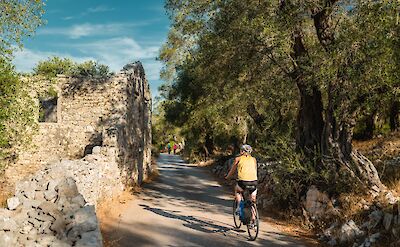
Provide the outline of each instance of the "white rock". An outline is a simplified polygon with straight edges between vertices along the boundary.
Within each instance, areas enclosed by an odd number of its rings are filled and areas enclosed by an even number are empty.
[[[356,238],[363,235],[364,233],[364,232],[360,230],[354,222],[355,221],[351,220],[342,225],[342,226],[339,231],[339,236],[341,244],[342,243],[350,242]]]
[[[92,153],[92,154],[96,155],[101,154],[101,147],[99,146],[95,146],[94,148],[93,146]]]
[[[306,195],[306,201],[305,206],[306,210],[310,213],[311,217],[311,218],[315,219],[320,217],[324,215],[326,211],[329,200],[328,196],[324,193],[321,193],[314,185],[312,186],[311,186]]]
[[[102,245],[102,239],[101,234],[97,231],[93,231],[89,232],[86,232],[82,234],[82,238],[77,241],[75,246],[78,247],[101,247]]]
[[[389,230],[393,219],[393,215],[388,213],[385,213],[384,217],[383,224],[385,228],[385,230]]]
[[[0,230],[5,231],[9,231],[13,232],[17,230],[18,229],[18,225],[14,219],[10,218],[3,218],[5,219],[0,219]]]
[[[20,201],[18,197],[13,197],[8,199],[7,198],[7,203],[9,211],[10,210],[14,210],[20,205]]]
[[[17,239],[14,234],[15,233],[10,232],[6,232],[0,231],[0,240],[1,246],[17,246]]]

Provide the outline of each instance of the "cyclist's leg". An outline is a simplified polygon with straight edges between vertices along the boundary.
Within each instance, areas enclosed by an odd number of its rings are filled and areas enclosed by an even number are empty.
[[[242,196],[243,190],[237,183],[235,186],[235,195],[236,201],[238,204],[239,206],[239,202],[242,200]]]
[[[256,203],[257,189],[255,189],[251,194],[251,199],[253,203]]]
[[[256,203],[257,189],[255,189],[251,194],[251,199],[254,204]],[[255,216],[256,212],[253,210],[253,206],[252,208],[252,219],[254,222],[256,215]]]

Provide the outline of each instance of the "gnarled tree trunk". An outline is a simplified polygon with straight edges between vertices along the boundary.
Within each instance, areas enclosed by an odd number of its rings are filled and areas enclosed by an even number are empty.
[[[352,140],[355,121],[353,115],[355,111],[349,107],[351,102],[345,101],[346,97],[340,94],[342,82],[347,79],[339,72],[336,80],[328,82],[327,92],[328,96],[326,109],[324,110],[321,91],[316,84],[311,82],[305,83],[302,76],[305,72],[302,68],[308,65],[307,53],[301,33],[301,28],[297,28],[293,34],[293,52],[292,56],[296,65],[292,76],[298,87],[301,96],[300,107],[297,120],[298,127],[297,132],[297,146],[307,154],[311,159],[315,160],[322,154],[323,159],[321,162],[328,164],[338,176],[338,170],[344,168],[367,189],[371,189],[378,191],[385,189],[373,164],[364,156],[352,149]],[[333,6],[338,0],[326,0],[324,7],[312,10],[312,16],[317,35],[321,45],[328,54],[332,51],[335,41],[333,28],[331,22],[331,15]]]
[[[390,127],[391,131],[395,131],[400,129],[400,101],[393,100],[390,107],[390,115],[389,113]]]

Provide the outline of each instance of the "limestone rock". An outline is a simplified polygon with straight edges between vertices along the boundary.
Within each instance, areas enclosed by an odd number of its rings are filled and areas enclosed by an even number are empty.
[[[374,210],[369,216],[369,218],[368,229],[370,230],[376,227],[381,221],[383,216],[383,212],[378,210]]]
[[[387,230],[389,230],[393,219],[393,215],[388,213],[385,213],[383,221],[383,223],[385,230],[389,231]]]
[[[4,208],[0,208],[0,219],[8,217],[12,217],[12,216],[14,212],[6,209]]]
[[[307,211],[311,216],[311,218],[316,219],[325,215],[326,210],[329,202],[330,201],[326,193],[321,193],[315,186],[311,186],[306,195],[306,200],[305,207]]]
[[[102,246],[102,238],[98,231],[92,231],[90,232],[86,232],[82,234],[82,238],[77,241],[76,243],[76,247],[97,247]]]
[[[14,234],[15,233],[9,232],[0,231],[0,242],[2,245],[3,246],[16,246],[17,244],[17,240]]]
[[[357,227],[353,220],[351,220],[342,225],[339,231],[339,239],[341,243],[345,243],[350,242],[364,234],[364,232]]]
[[[15,210],[19,205],[20,207],[20,201],[18,197],[13,197],[8,199],[7,200],[7,205],[9,210]]]
[[[54,202],[57,198],[58,194],[53,190],[49,190],[45,192],[44,193],[44,198],[48,201]]]
[[[92,153],[92,154],[96,155],[97,154],[101,154],[101,147],[99,146],[95,146],[94,148],[93,146]]]
[[[15,231],[18,229],[18,226],[14,219],[10,218],[2,218],[4,219],[0,219],[0,230],[5,231],[10,231],[14,232]]]
[[[73,198],[79,195],[78,189],[76,185],[75,181],[72,177],[68,177],[61,180],[59,184],[55,187],[55,189],[58,193],[59,195],[63,194],[62,195],[67,197],[69,198]]]
[[[72,220],[71,224],[68,225],[68,238],[72,240],[76,240],[77,239],[79,235],[83,234],[85,232],[95,231],[99,229],[97,218],[95,212],[95,210],[93,206],[86,206],[86,207],[79,209],[75,214],[73,219]]]

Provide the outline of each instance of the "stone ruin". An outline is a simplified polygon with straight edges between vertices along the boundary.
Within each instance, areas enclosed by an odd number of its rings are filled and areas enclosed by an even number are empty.
[[[14,196],[7,200],[7,209],[0,209],[0,246],[64,247],[69,246],[102,246],[102,239],[94,207],[103,199],[118,196],[126,187],[140,184],[151,174],[151,97],[148,85],[141,62],[125,65],[121,72],[109,78],[73,78],[58,76],[57,90],[59,95],[50,101],[56,102],[46,114],[52,121],[39,124],[38,134],[33,137],[34,148],[20,154],[18,165],[37,164],[39,168],[37,172],[24,180],[17,183]]]
[[[114,153],[116,161],[120,168],[124,184],[129,185],[141,184],[151,170],[151,96],[148,83],[145,77],[144,69],[139,61],[125,66],[120,72],[109,78],[73,78],[60,75],[57,78],[57,96],[53,113],[45,112],[52,121],[39,123],[39,133],[32,138],[35,146],[32,150],[20,153],[18,164],[25,165],[33,163],[43,165],[65,159],[80,159],[91,153],[95,146],[100,146],[104,152]]]

